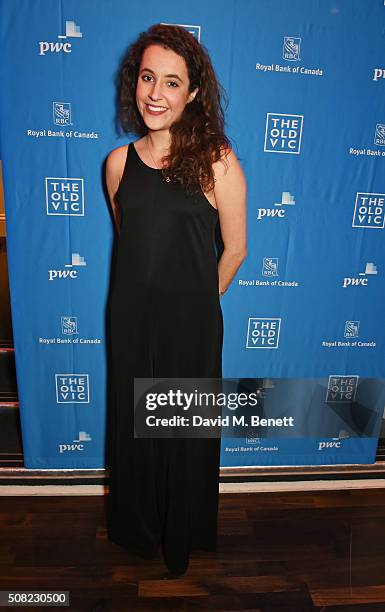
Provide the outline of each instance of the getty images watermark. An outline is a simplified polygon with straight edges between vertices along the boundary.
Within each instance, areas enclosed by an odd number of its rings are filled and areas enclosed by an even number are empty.
[[[134,378],[134,438],[203,438],[240,437],[245,435],[250,427],[294,427],[294,417],[270,418],[262,418],[265,389],[260,379],[253,379],[249,385],[242,383],[237,379],[195,378]]]

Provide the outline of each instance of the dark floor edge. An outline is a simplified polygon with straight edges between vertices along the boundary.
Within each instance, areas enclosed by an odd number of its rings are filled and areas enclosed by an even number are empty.
[[[379,480],[385,479],[384,472],[370,472],[372,473],[340,474],[317,474],[297,475],[293,474],[287,475],[264,475],[259,477],[255,476],[231,477],[220,477],[218,482],[223,484],[236,483],[293,482],[335,481]],[[97,486],[104,486],[108,485],[108,478],[87,478],[83,477],[79,478],[36,478],[30,479],[23,477],[15,477],[0,478],[0,486],[52,486],[57,485],[65,487],[77,485],[84,486],[88,485]]]

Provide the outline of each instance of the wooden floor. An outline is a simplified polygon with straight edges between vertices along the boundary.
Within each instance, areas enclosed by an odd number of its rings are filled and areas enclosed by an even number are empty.
[[[69,590],[71,611],[124,611],[242,610],[271,612],[334,611],[356,611],[385,612],[385,489],[340,491],[275,493],[221,494],[219,512],[219,550],[215,553],[192,553],[188,573],[180,579],[162,580],[166,572],[162,557],[149,561],[133,556],[106,538],[104,507],[105,498],[100,496],[56,497],[4,497],[0,499],[0,590]]]

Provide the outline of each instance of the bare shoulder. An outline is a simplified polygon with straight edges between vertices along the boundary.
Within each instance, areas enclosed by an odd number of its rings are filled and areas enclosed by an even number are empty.
[[[114,198],[122,178],[127,154],[128,145],[122,145],[112,150],[107,156],[105,172],[106,184],[111,203],[114,204]]]
[[[108,155],[106,160],[105,175],[106,185],[110,202],[114,212],[116,208],[116,203],[115,199],[123,174],[127,153],[128,145],[122,145],[112,150]]]
[[[118,147],[114,149],[108,154],[106,162],[106,171],[108,175],[121,177],[123,172],[126,158],[128,145],[127,144]]]
[[[213,163],[213,169],[215,180],[216,188],[226,187],[231,184],[237,183],[239,185],[245,185],[245,177],[240,163],[233,149],[229,147],[229,148],[221,148],[221,156],[219,160]]]

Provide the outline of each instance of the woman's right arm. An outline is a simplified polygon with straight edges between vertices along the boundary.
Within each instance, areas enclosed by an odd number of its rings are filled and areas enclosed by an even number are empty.
[[[106,160],[106,184],[113,215],[115,224],[118,234],[120,234],[120,226],[121,220],[119,207],[115,197],[123,174],[125,161],[126,160],[127,146],[122,146],[111,151]]]
[[[242,168],[234,152],[230,148],[226,153],[225,165],[222,159],[213,164],[215,183],[214,192],[219,216],[219,220],[224,249],[218,264],[219,292],[221,297],[230,285],[237,271],[247,254],[246,237],[246,194],[247,190],[246,181]]]

